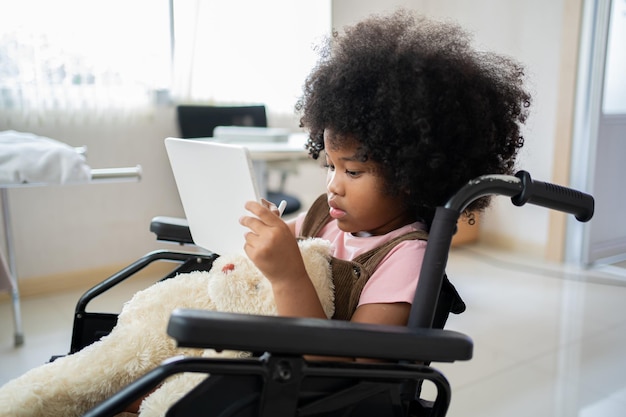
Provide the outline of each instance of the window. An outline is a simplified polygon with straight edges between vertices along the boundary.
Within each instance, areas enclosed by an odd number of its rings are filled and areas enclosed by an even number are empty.
[[[171,79],[171,60],[169,26],[169,9],[167,0],[111,0],[103,1],[59,0],[51,1],[29,0],[12,1],[1,0],[0,28],[0,107],[3,113],[11,112],[15,115],[57,115],[98,114],[104,112],[124,112],[149,106],[156,90],[168,87]]]
[[[269,111],[293,113],[293,105],[300,94],[304,79],[318,58],[313,48],[330,32],[330,0],[113,0],[101,1],[67,0],[44,1],[38,0],[0,1],[0,117],[93,117],[134,114],[151,108],[155,101],[169,95],[178,102],[265,103]]]
[[[626,49],[624,46],[626,42],[626,0],[613,0],[611,14],[606,55],[605,84],[603,98],[603,112],[606,114],[626,114]]]
[[[319,57],[314,49],[330,32],[331,24],[330,0],[196,0],[174,0],[174,98],[180,102],[264,103],[272,113],[293,113],[293,107],[302,90],[303,82]]]

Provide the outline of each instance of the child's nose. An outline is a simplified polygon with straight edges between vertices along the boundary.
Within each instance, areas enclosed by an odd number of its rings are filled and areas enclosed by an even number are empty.
[[[341,186],[338,175],[336,175],[336,171],[329,171],[327,174],[327,190],[332,193],[335,194],[340,194],[341,192]]]

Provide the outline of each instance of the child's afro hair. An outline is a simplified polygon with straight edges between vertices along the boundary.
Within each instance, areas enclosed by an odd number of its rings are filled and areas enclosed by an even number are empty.
[[[484,174],[513,174],[517,152],[524,143],[519,127],[526,120],[530,97],[523,87],[524,72],[522,67],[511,59],[496,54],[479,52],[471,48],[468,34],[454,24],[432,22],[401,9],[388,16],[375,16],[346,29],[344,34],[334,33],[322,47],[320,60],[305,82],[303,94],[295,106],[301,117],[301,126],[309,130],[307,148],[315,160],[324,148],[323,133],[326,128],[333,129],[335,136],[358,140],[360,156],[378,164],[388,192],[394,195],[407,194],[406,203],[417,217],[430,223],[436,207],[444,204],[453,194],[470,180]],[[489,204],[488,197],[471,204],[468,210],[481,210]]]

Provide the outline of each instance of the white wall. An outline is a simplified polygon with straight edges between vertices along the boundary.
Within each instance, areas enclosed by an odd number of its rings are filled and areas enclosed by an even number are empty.
[[[177,134],[173,108],[164,108],[152,117],[126,122],[112,121],[100,124],[61,124],[57,122],[0,125],[0,130],[12,129],[31,132],[61,140],[75,146],[87,145],[89,149],[88,163],[95,168],[142,165],[144,172],[142,181],[135,183],[116,183],[58,187],[11,189],[9,193],[18,272],[21,279],[128,263],[151,250],[163,247],[148,230],[150,218],[157,215],[182,216],[182,211],[163,146],[163,138]],[[389,10],[398,5],[411,7],[437,18],[452,18],[474,33],[477,44],[482,48],[512,55],[526,65],[534,95],[532,114],[525,132],[526,144],[519,167],[527,170],[537,179],[549,180],[551,176],[557,96],[562,1],[529,0],[524,2],[509,0],[436,0],[388,1],[370,0],[335,0],[333,5],[334,27],[338,29],[373,12]],[[507,203],[494,205],[483,224],[483,232],[499,236],[541,252],[547,243],[548,212],[532,207],[518,209]],[[321,178],[308,166],[292,185],[294,190],[319,189]],[[281,121],[269,121],[274,125],[296,124],[288,117]]]
[[[333,27],[338,30],[370,14],[391,11],[398,7],[411,9],[434,19],[455,21],[474,35],[475,46],[479,49],[497,52],[513,57],[526,67],[530,90],[533,95],[532,111],[524,130],[525,146],[522,150],[518,167],[529,171],[534,178],[545,181],[551,181],[555,151],[554,142],[558,96],[562,15],[564,6],[562,0],[531,0],[525,1],[503,0],[389,0],[383,2],[375,0],[333,0]],[[512,206],[508,200],[497,199],[484,218],[481,232],[503,244],[529,250],[535,254],[543,252],[548,240],[549,215],[547,210],[528,205],[522,209]]]

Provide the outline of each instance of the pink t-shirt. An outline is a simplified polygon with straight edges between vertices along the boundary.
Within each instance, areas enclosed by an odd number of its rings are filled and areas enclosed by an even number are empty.
[[[405,302],[412,304],[426,246],[426,241],[418,240],[407,240],[399,243],[382,260],[364,287],[360,297],[358,305],[377,303],[384,303]],[[337,258],[345,260],[350,260],[397,237],[413,231],[426,230],[422,223],[416,222],[402,227],[384,235],[376,236],[359,237],[342,231],[337,227],[336,221],[332,220],[316,236],[330,241],[332,245],[332,255]],[[301,214],[296,220],[296,235],[299,235],[305,214]]]

